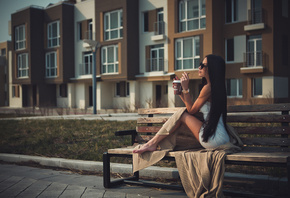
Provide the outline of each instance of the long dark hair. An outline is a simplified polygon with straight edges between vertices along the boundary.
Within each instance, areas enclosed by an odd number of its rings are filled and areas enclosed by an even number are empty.
[[[204,142],[207,142],[210,137],[214,135],[217,127],[217,125],[221,115],[222,115],[224,126],[226,126],[227,110],[227,98],[225,82],[225,62],[223,58],[219,56],[215,55],[207,55],[207,62],[209,78],[211,83],[211,105],[209,113],[207,120],[205,120],[204,128],[204,132],[202,136]],[[203,78],[201,83],[205,84],[207,83],[205,78]]]

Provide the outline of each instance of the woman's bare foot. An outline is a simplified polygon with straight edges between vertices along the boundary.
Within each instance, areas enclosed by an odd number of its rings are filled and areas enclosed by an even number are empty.
[[[150,151],[156,151],[157,147],[158,146],[154,144],[150,144],[150,146],[147,142],[146,144],[142,145],[140,149],[137,149],[133,150],[133,154],[134,153],[142,154],[143,152]]]

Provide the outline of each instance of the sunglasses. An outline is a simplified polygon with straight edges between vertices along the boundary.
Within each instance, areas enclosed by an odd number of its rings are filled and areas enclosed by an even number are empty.
[[[199,66],[200,66],[200,69],[204,69],[202,68],[207,67],[207,65],[206,65],[201,62]]]

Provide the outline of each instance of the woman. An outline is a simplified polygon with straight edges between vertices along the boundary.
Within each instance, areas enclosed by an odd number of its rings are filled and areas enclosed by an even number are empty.
[[[226,106],[227,100],[225,84],[225,62],[220,56],[212,55],[207,55],[199,67],[199,76],[202,77],[203,86],[198,97],[193,104],[191,100],[188,87],[189,83],[189,79],[188,74],[184,72],[180,79],[183,92],[180,97],[186,106],[187,112],[184,112],[175,126],[170,132],[171,133],[181,125],[182,123],[186,125],[204,148],[208,149],[212,149],[217,147],[230,141],[230,139],[226,127],[226,120],[227,108]],[[166,137],[166,135],[159,135],[157,134],[139,149],[133,150],[133,153],[138,153],[140,154],[146,151],[154,151],[157,149],[158,143]],[[204,114],[204,123],[192,115],[200,111]]]

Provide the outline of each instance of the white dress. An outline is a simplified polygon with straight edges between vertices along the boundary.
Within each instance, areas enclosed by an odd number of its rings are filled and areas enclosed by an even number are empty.
[[[215,134],[211,136],[208,140],[208,142],[203,142],[203,140],[202,136],[204,131],[204,126],[202,126],[199,132],[199,139],[200,143],[204,148],[208,149],[212,149],[224,144],[230,141],[229,135],[228,134],[223,123],[222,114],[218,122],[217,128]],[[200,110],[203,114],[204,118],[204,120],[207,120],[210,109],[210,107],[211,103],[207,101],[202,107]]]

